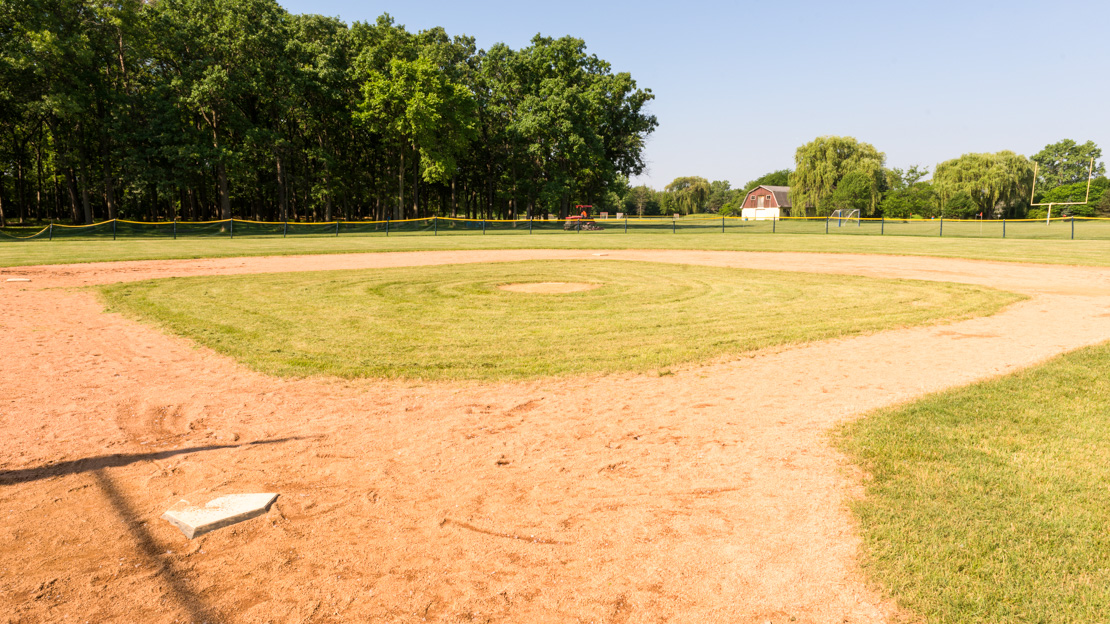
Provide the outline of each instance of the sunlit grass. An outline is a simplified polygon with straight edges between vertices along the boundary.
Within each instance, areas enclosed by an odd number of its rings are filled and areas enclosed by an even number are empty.
[[[602,260],[585,261],[545,261],[348,271],[168,279],[113,285],[102,288],[112,308],[151,320],[261,371],[278,375],[333,375],[344,377],[511,379],[599,372],[642,371],[772,346],[991,313],[1019,298],[1012,294],[966,285]],[[508,282],[584,281],[601,286],[593,290],[557,295],[506,292],[497,287]]]
[[[1105,623],[1110,613],[1110,356],[1110,344],[1069,354],[1025,372],[934,396],[907,406],[880,411],[846,427],[841,438],[844,449],[871,474],[865,499],[855,504],[866,546],[866,563],[875,578],[904,605],[933,623]]]
[[[1110,266],[1110,240],[1037,240],[896,236],[857,236],[813,234],[751,233],[730,230],[724,233],[710,229],[688,232],[623,233],[619,229],[577,234],[557,232],[531,234],[519,233],[433,235],[306,237],[211,238],[29,241],[25,242],[0,242],[0,266],[13,266],[129,260],[434,250],[503,249],[667,249],[828,252],[933,256],[1023,262]]]

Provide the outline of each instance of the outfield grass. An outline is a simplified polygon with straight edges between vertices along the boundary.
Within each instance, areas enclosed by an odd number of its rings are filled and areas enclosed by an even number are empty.
[[[805,234],[719,232],[707,230],[688,233],[624,233],[617,231],[566,233],[431,236],[427,235],[278,238],[227,238],[27,241],[0,243],[0,266],[12,266],[128,260],[430,250],[505,249],[674,249],[823,252],[934,256],[1021,262],[1110,266],[1110,241],[989,239],[897,236],[852,236]]]
[[[897,600],[932,623],[1089,623],[1110,621],[1110,376],[1110,344],[1072,353],[1025,372],[937,395],[905,407],[883,410],[845,428],[840,438],[843,448],[870,473],[865,500],[855,504],[866,545],[868,567]]]
[[[720,355],[890,328],[992,313],[1021,297],[995,290],[955,284],[600,260],[548,261],[283,274],[165,279],[102,287],[111,308],[153,321],[263,372],[286,376],[316,375],[442,379],[513,379],[598,372],[648,371]],[[552,281],[599,283],[595,290],[559,295],[512,293],[497,288],[505,283]]]

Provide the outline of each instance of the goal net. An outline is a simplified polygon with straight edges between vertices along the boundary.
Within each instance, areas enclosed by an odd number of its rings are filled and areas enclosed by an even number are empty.
[[[835,221],[838,228],[846,225],[850,225],[853,221],[856,226],[860,226],[860,212],[858,209],[848,210],[843,210],[837,209],[830,216],[830,221]]]

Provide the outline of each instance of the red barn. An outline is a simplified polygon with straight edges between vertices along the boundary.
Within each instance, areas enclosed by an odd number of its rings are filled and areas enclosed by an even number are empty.
[[[789,195],[789,187],[783,186],[761,186],[750,191],[744,201],[741,214],[742,218],[759,220],[768,219],[776,219],[785,216],[791,206]]]

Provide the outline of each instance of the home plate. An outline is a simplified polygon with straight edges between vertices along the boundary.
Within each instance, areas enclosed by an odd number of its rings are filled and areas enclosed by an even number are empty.
[[[31,282],[31,279],[27,278],[9,278],[5,280],[7,281],[5,282]]]
[[[265,514],[279,495],[275,493],[249,493],[229,495],[217,498],[202,506],[193,505],[183,499],[160,517],[178,527],[189,540],[208,532]]]

